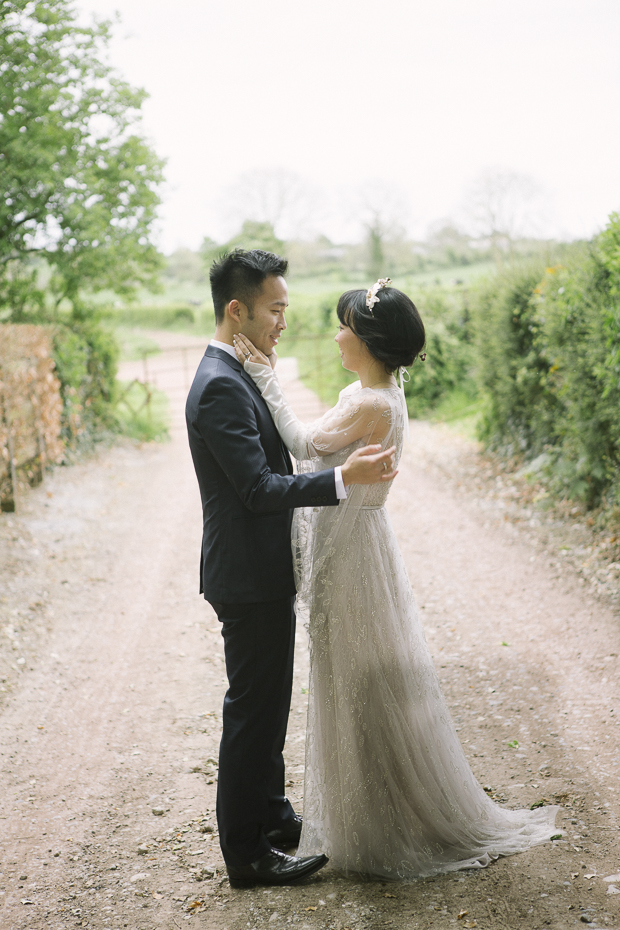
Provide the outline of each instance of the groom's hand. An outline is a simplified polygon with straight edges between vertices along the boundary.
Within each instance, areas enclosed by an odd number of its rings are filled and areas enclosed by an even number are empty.
[[[359,484],[368,485],[392,480],[398,473],[394,468],[394,456],[395,450],[394,446],[382,452],[380,445],[369,445],[356,450],[348,458],[342,467],[342,477],[345,487],[352,484]]]

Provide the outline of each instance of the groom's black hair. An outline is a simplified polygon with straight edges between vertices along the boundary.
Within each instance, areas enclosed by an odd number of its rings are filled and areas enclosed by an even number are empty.
[[[337,307],[337,314],[341,323],[349,327],[366,345],[373,357],[382,362],[390,373],[401,367],[409,367],[425,346],[425,329],[418,311],[411,299],[401,291],[392,287],[383,287],[377,292],[378,302],[375,303],[371,312],[366,303],[367,290],[350,290],[340,296]]]
[[[216,321],[218,324],[223,320],[225,307],[233,298],[245,304],[251,313],[253,300],[258,295],[265,279],[270,276],[284,276],[288,269],[288,261],[276,254],[258,249],[249,250],[235,249],[232,252],[225,254],[212,264],[210,271],[210,281]]]

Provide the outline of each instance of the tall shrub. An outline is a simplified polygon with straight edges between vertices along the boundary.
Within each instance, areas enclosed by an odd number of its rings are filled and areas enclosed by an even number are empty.
[[[57,325],[54,329],[54,339],[53,354],[63,402],[62,434],[69,447],[81,446],[89,442],[103,429],[116,429],[116,420],[113,403],[116,387],[116,378],[119,350],[114,335],[97,322],[89,320],[78,323],[72,320],[71,325]]]
[[[431,411],[449,395],[456,392],[473,400],[476,392],[473,376],[474,355],[473,334],[466,292],[436,288],[412,295],[422,317],[426,332],[425,361],[416,360],[410,371],[410,381],[404,386],[410,417],[420,417]]]
[[[549,386],[549,373],[552,363],[538,337],[541,323],[532,297],[545,273],[545,267],[540,260],[510,267],[480,285],[472,300],[476,338],[477,374],[483,397],[483,411],[480,423],[480,435],[487,445],[509,455],[529,452],[536,455],[554,437],[554,426],[558,413],[558,400]]]
[[[538,342],[552,361],[549,377],[552,390],[562,408],[554,429],[555,476],[571,496],[581,498],[593,505],[620,484],[618,472],[620,465],[620,379],[618,374],[620,337],[620,218],[616,215],[611,217],[608,227],[574,263],[546,274],[533,300],[541,324]]]
[[[591,506],[620,497],[620,216],[613,214],[605,231],[589,245],[574,248],[562,264],[544,269],[536,266],[519,267],[486,283],[477,294],[475,318],[479,381],[485,397],[485,410],[480,434],[489,446],[510,454],[519,453],[529,460],[543,451],[547,453],[547,477],[555,490],[569,497],[581,499]]]

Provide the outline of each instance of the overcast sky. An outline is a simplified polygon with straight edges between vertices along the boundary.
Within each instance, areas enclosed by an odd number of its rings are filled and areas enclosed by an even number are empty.
[[[347,210],[361,184],[381,182],[403,200],[410,232],[421,236],[432,222],[457,215],[468,185],[486,167],[500,167],[535,178],[544,193],[537,223],[542,234],[589,236],[604,225],[609,212],[620,208],[620,5],[618,0],[436,0],[217,0],[76,0],[85,16],[121,14],[110,58],[128,80],[151,94],[144,108],[144,128],[159,154],[167,158],[165,200],[161,213],[160,244],[167,252],[183,244],[196,249],[205,235],[219,239],[232,233],[237,217],[226,214],[226,191],[246,171],[281,168],[302,177],[322,207],[316,222],[334,237],[355,235],[354,217]]]

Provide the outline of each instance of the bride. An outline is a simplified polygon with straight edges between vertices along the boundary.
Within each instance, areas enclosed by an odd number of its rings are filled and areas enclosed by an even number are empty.
[[[352,485],[338,507],[297,510],[292,530],[298,589],[298,611],[307,616],[311,658],[303,826],[298,855],[327,853],[333,866],[347,873],[393,879],[413,879],[459,869],[486,866],[493,860],[550,840],[558,807],[511,811],[494,804],[476,781],[463,752],[435,672],[401,554],[384,505],[390,482],[372,486]],[[237,356],[260,389],[281,436],[302,471],[341,465],[355,448],[373,443],[395,447],[398,462],[408,419],[403,395],[394,373],[413,363],[425,344],[424,326],[412,301],[383,278],[368,291],[354,290],[341,295],[337,310],[340,326],[336,338],[344,367],[359,374],[359,380],[342,391],[335,407],[309,426],[299,422],[287,404],[269,360],[241,334],[235,339]]]

